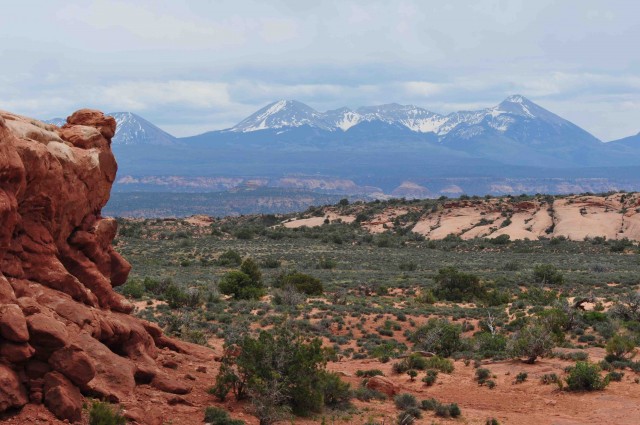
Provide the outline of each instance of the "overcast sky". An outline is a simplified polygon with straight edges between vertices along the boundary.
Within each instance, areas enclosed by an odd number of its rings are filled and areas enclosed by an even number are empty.
[[[640,132],[640,1],[571,0],[363,1],[294,0],[288,1],[160,1],[23,0],[3,3],[0,18],[0,108],[40,118],[66,116],[80,107],[136,112],[178,137],[233,125],[257,109],[277,99],[297,99],[319,110],[393,102],[418,105],[439,113],[493,106],[510,94],[520,94],[583,127],[605,141]]]

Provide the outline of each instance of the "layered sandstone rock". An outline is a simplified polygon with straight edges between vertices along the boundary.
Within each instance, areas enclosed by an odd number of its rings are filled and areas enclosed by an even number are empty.
[[[110,245],[116,234],[116,220],[101,217],[101,210],[108,199],[117,168],[110,146],[116,127],[116,121],[98,111],[85,109],[75,112],[61,128],[0,111],[0,412],[24,406],[27,402],[44,403],[59,419],[80,420],[83,393],[118,403],[130,400],[136,384],[153,382],[158,389],[181,394],[190,391],[188,386],[171,380],[159,371],[155,361],[160,346],[180,351],[181,345],[164,337],[158,327],[129,315],[132,305],[112,289],[125,282],[131,267]]]

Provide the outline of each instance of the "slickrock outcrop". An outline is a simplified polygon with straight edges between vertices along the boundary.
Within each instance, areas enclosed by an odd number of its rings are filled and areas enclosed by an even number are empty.
[[[28,403],[43,403],[60,419],[72,422],[81,419],[82,394],[125,403],[131,400],[136,384],[151,383],[160,390],[183,394],[191,387],[167,376],[156,363],[159,349],[165,347],[184,352],[186,345],[166,338],[158,327],[129,315],[133,306],[112,288],[125,282],[131,267],[113,248],[111,243],[116,234],[116,220],[101,217],[101,210],[108,200],[117,168],[110,146],[116,127],[116,121],[98,111],[86,109],[73,113],[61,128],[9,113],[0,111],[0,412],[21,407]]]

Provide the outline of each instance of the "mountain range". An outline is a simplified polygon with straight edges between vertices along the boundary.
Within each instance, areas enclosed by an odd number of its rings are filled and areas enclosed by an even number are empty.
[[[355,187],[354,192],[366,187],[376,192],[390,193],[404,184],[419,185],[421,193],[441,193],[452,184],[443,181],[434,188],[433,179],[467,179],[461,190],[467,193],[507,193],[511,190],[530,191],[542,187],[550,191],[573,191],[585,186],[584,179],[596,179],[600,183],[585,185],[597,189],[640,189],[640,134],[608,143],[603,142],[585,130],[520,95],[513,95],[495,106],[475,111],[461,111],[443,115],[416,106],[393,104],[361,107],[354,110],[346,108],[320,112],[296,100],[282,100],[271,103],[230,128],[182,138],[173,137],[140,116],[129,112],[110,113],[118,121],[118,129],[112,143],[120,165],[120,180],[116,188],[142,189],[213,190],[212,182],[231,178],[235,182],[262,181],[269,186],[290,178],[307,181],[298,188],[311,190],[321,182],[349,180]],[[554,187],[539,183],[544,179],[558,179]],[[55,119],[46,121],[58,125],[63,120]]]

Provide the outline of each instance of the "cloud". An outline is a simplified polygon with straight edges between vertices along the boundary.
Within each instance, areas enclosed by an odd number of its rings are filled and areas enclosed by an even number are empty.
[[[8,2],[0,16],[0,59],[0,107],[41,117],[67,115],[74,109],[87,106],[110,110],[130,109],[157,124],[175,129],[182,135],[205,128],[213,129],[231,125],[265,104],[280,98],[300,100],[319,110],[393,102],[415,104],[441,113],[494,105],[511,93],[520,93],[570,119],[605,140],[640,131],[640,116],[635,99],[640,98],[640,55],[634,54],[640,33],[637,21],[640,4],[618,0],[576,0],[558,1],[493,0],[430,2],[415,0],[384,1],[240,0],[194,1],[51,0],[34,6],[28,2]]]
[[[108,86],[102,90],[102,98],[105,103],[120,106],[126,109],[132,109],[142,111],[163,106],[180,106],[193,108],[220,109],[227,107],[231,104],[227,83],[215,82],[179,80],[172,80],[164,82],[124,82]]]

